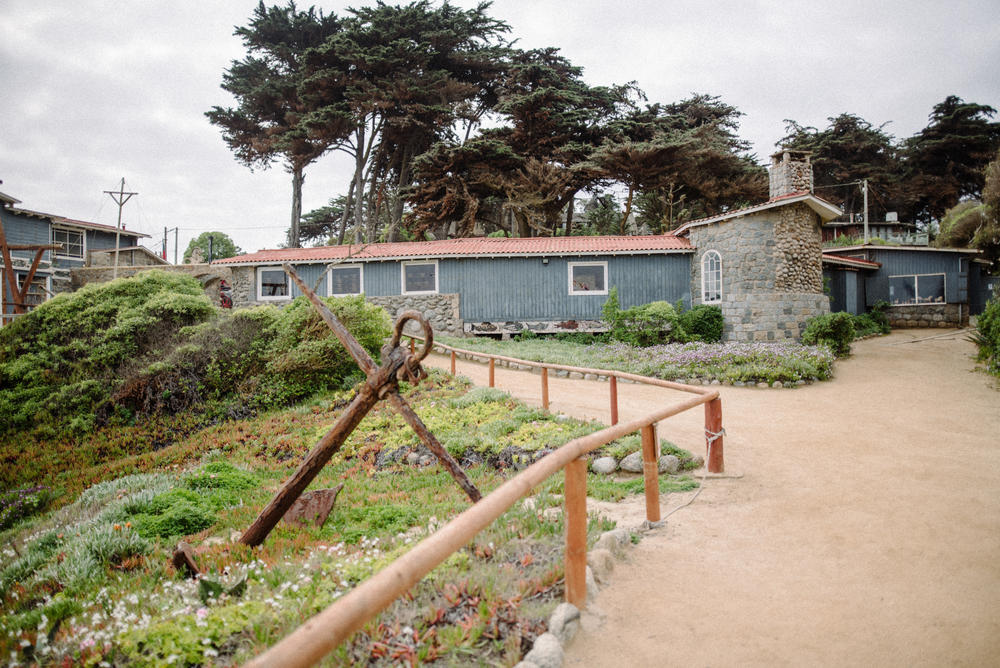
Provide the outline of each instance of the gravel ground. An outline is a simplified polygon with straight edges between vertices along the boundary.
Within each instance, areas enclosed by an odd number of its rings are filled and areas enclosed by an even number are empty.
[[[855,344],[853,356],[837,363],[835,380],[796,389],[722,388],[726,471],[740,477],[710,479],[694,504],[669,518],[668,525],[647,535],[584,614],[584,632],[576,639],[565,657],[567,666],[855,666],[1000,665],[1000,391],[994,378],[972,371],[974,347],[961,332],[904,330]],[[584,418],[609,419],[607,383],[551,378],[552,410]],[[619,384],[621,418],[637,417],[680,396],[664,389]],[[660,435],[694,452],[701,452],[702,410],[694,410],[660,424]],[[496,368],[497,385],[528,402],[540,403],[539,376]],[[641,498],[609,511],[626,522],[642,518]],[[486,385],[487,366],[459,361],[459,372]],[[665,512],[685,501],[686,495],[669,495],[660,500]],[[447,368],[448,359],[434,354],[428,364]]]

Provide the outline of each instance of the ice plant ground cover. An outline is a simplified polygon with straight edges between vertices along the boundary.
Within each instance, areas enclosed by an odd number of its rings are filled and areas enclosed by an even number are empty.
[[[531,338],[521,341],[500,341],[484,338],[464,338],[438,337],[438,341],[455,347],[543,362],[574,366],[615,370],[671,380],[717,380],[722,383],[792,382],[829,379],[833,372],[834,355],[826,347],[806,346],[792,342],[768,343],[764,342],[746,343],[679,343],[640,347],[619,343],[599,343],[585,344],[549,338]]]
[[[121,427],[69,441],[21,440],[5,454],[18,472],[18,457],[31,457],[33,485],[6,486],[11,490],[47,486],[55,497],[48,510],[23,518],[0,535],[0,660],[11,665],[231,665],[243,662],[322,609],[467,507],[469,501],[437,464],[405,465],[405,454],[417,445],[417,438],[384,406],[370,414],[311,487],[346,485],[323,528],[295,528],[280,523],[262,547],[253,550],[234,541],[347,405],[349,393],[328,393],[292,408],[182,433],[175,441],[163,440],[162,424],[150,424],[144,451],[143,426]],[[536,490],[534,504],[518,504],[334,653],[334,663],[409,664],[440,658],[447,663],[514,664],[545,626],[545,618],[562,596],[563,514],[544,511],[561,505],[562,479],[556,475]],[[485,494],[510,477],[522,463],[602,425],[561,418],[524,405],[493,389],[470,390],[468,383],[436,372],[406,396]],[[170,564],[170,553],[179,538],[191,542],[204,575],[201,580],[184,580]],[[602,480],[593,486],[607,499],[641,490],[631,481]],[[617,456],[639,448],[638,438],[630,437],[609,445],[606,451]],[[661,489],[689,489],[695,483],[684,476],[663,476]],[[590,539],[611,526],[606,520],[590,520]],[[666,443],[663,447],[690,463],[690,455]],[[76,447],[87,453],[84,460],[60,452]]]

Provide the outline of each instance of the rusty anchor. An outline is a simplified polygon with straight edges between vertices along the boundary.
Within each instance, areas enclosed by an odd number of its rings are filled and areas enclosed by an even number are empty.
[[[399,393],[398,383],[402,380],[415,384],[427,376],[420,363],[430,352],[433,344],[433,331],[425,317],[415,310],[408,310],[397,316],[391,341],[382,347],[382,364],[378,365],[316,294],[306,285],[288,263],[282,267],[293,280],[367,377],[342,415],[314,447],[300,465],[241,537],[240,542],[249,546],[259,546],[296,500],[372,408],[382,399],[387,399],[395,411],[400,414],[473,502],[480,501],[481,494],[460,466],[441,445]],[[417,352],[400,345],[404,327],[408,321],[416,321],[422,329],[425,339],[423,347]]]

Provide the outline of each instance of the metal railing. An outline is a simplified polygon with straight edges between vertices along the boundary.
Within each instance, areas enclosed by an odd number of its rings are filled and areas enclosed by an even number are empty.
[[[254,667],[269,666],[296,667],[313,665],[338,646],[432,570],[465,545],[534,488],[561,469],[565,469],[564,502],[566,525],[564,568],[566,600],[582,609],[586,601],[586,461],[583,456],[612,441],[635,432],[641,435],[647,520],[660,521],[656,428],[658,422],[701,405],[705,405],[705,429],[709,472],[723,472],[721,402],[718,391],[620,372],[528,361],[436,344],[438,348],[451,353],[451,370],[454,375],[457,353],[487,358],[490,366],[490,386],[494,385],[496,360],[541,368],[543,405],[548,408],[548,371],[552,369],[608,376],[611,387],[612,427],[570,441],[532,464],[419,543],[414,548],[362,583],[247,664]],[[689,393],[694,396],[628,422],[618,424],[617,379],[625,379]]]

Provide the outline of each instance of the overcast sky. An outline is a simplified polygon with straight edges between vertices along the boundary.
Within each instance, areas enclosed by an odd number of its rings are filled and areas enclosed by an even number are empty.
[[[204,113],[214,105],[229,106],[233,102],[219,87],[224,69],[245,54],[233,28],[247,23],[257,0],[104,2],[93,0],[2,0],[0,15],[0,191],[21,200],[22,208],[114,225],[118,208],[104,190],[116,190],[124,177],[126,190],[139,192],[124,207],[125,226],[154,236],[143,244],[158,248],[165,228],[179,228],[180,253],[203,230],[225,231],[245,251],[276,247],[284,238],[290,213],[290,178],[281,167],[252,172],[237,163]],[[652,102],[674,103],[696,92],[715,95],[744,112],[740,135],[751,141],[762,165],[784,133],[784,118],[819,127],[841,112],[853,113],[901,138],[923,129],[932,106],[952,94],[1000,109],[1000,16],[996,0],[819,2],[620,0],[495,0],[490,14],[509,23],[522,48],[553,46],[584,70],[584,80],[593,85],[636,81]],[[330,197],[343,192],[351,169],[333,154],[306,171],[304,211],[324,205]],[[327,14],[371,2],[317,2]],[[167,255],[173,260],[174,236],[171,232]],[[458,0],[452,4],[473,7],[475,0]]]

